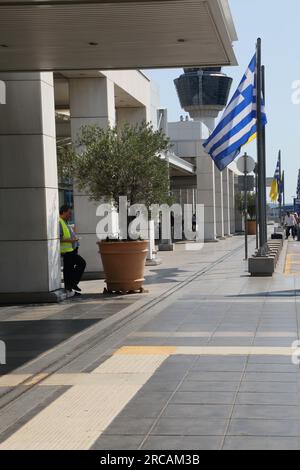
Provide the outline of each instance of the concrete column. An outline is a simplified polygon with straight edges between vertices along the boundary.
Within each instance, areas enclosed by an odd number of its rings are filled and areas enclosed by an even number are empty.
[[[2,73],[0,77],[6,84],[6,104],[0,106],[0,273],[0,302],[39,302],[56,301],[62,298],[60,266],[59,234],[58,227],[58,194],[55,125],[53,77],[52,73]]]
[[[230,236],[231,232],[230,227],[230,214],[229,193],[229,169],[227,168],[222,172],[223,180],[223,207],[224,229],[224,235],[226,236]]]
[[[213,161],[210,156],[206,154],[203,149],[203,154],[197,157],[197,204],[204,204],[204,226],[205,228],[204,233],[205,241],[216,241],[216,217],[215,202],[216,204],[215,195],[215,166]]]
[[[70,103],[71,125],[71,133],[73,142],[75,142],[81,127],[85,125],[97,125],[100,127],[114,126],[116,121],[115,114],[115,106],[114,83],[106,78],[86,78],[82,79],[70,79]],[[96,217],[96,210],[98,203],[90,201],[88,195],[81,193],[75,186],[74,191],[74,202],[75,220],[78,234],[81,238],[80,243],[80,252],[87,262],[86,277],[95,278],[102,277],[103,268],[97,247],[96,227],[100,217]]]
[[[235,197],[234,176],[234,172],[231,170],[229,170],[229,201],[230,221],[230,233],[233,234],[236,232],[235,225]]]
[[[0,80],[0,105],[2,105],[6,104],[6,85],[4,81]]]
[[[146,107],[142,107],[131,108],[127,107],[121,108],[117,108],[116,111],[116,122],[118,126],[123,126],[124,124],[137,125],[141,124],[143,121],[147,121],[147,111]]]
[[[220,172],[216,167],[215,170],[215,177],[216,199],[216,219],[217,237],[220,238],[224,238],[224,222],[223,201],[223,181],[222,172]]]

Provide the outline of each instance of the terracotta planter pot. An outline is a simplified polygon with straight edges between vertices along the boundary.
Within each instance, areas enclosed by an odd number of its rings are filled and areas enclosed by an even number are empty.
[[[142,287],[144,282],[144,273],[145,265],[148,249],[148,241],[124,241],[112,242],[102,241],[97,243],[99,247],[99,252],[101,256],[104,269],[107,287],[107,292],[119,292],[126,293],[137,290],[142,291]]]
[[[251,220],[248,220],[247,223],[248,231],[248,235],[256,235],[256,221],[254,220],[255,221]]]

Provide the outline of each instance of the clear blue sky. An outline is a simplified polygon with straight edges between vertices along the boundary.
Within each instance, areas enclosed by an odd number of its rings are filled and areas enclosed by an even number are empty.
[[[300,29],[299,25],[300,13],[300,0],[288,0],[284,3],[272,0],[229,0],[239,39],[234,46],[239,65],[238,67],[229,67],[222,69],[234,79],[231,91],[233,94],[255,51],[256,38],[261,36],[263,44],[263,62],[266,67],[266,108],[268,117],[267,136],[267,166],[268,176],[273,176],[277,160],[278,150],[282,149],[283,167],[286,173],[286,198],[287,202],[291,201],[296,192],[298,172],[300,165],[300,105],[292,104],[292,83],[296,80],[300,80]],[[182,72],[181,68],[170,70],[156,70],[146,71],[147,75],[160,85],[161,105],[168,108],[169,121],[177,121],[183,112],[180,107],[173,82]],[[256,158],[256,148],[254,143],[244,149]]]

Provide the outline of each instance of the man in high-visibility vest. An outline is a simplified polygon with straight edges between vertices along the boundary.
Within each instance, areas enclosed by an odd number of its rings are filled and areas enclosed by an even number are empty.
[[[74,295],[74,290],[77,295],[81,290],[78,286],[84,272],[86,265],[85,261],[78,253],[77,247],[78,245],[78,239],[68,225],[68,221],[70,221],[72,217],[72,210],[68,205],[63,205],[60,209],[60,216],[59,220],[60,228],[60,250],[63,260],[63,266],[64,282],[68,297]]]

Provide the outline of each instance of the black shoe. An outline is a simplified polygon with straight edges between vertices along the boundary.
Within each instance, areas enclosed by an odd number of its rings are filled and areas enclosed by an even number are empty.
[[[81,287],[80,289],[77,285],[73,287],[73,290],[77,292],[81,292]]]
[[[75,298],[76,296],[79,297],[77,296],[81,297],[83,295],[80,293],[75,291],[74,294]]]

